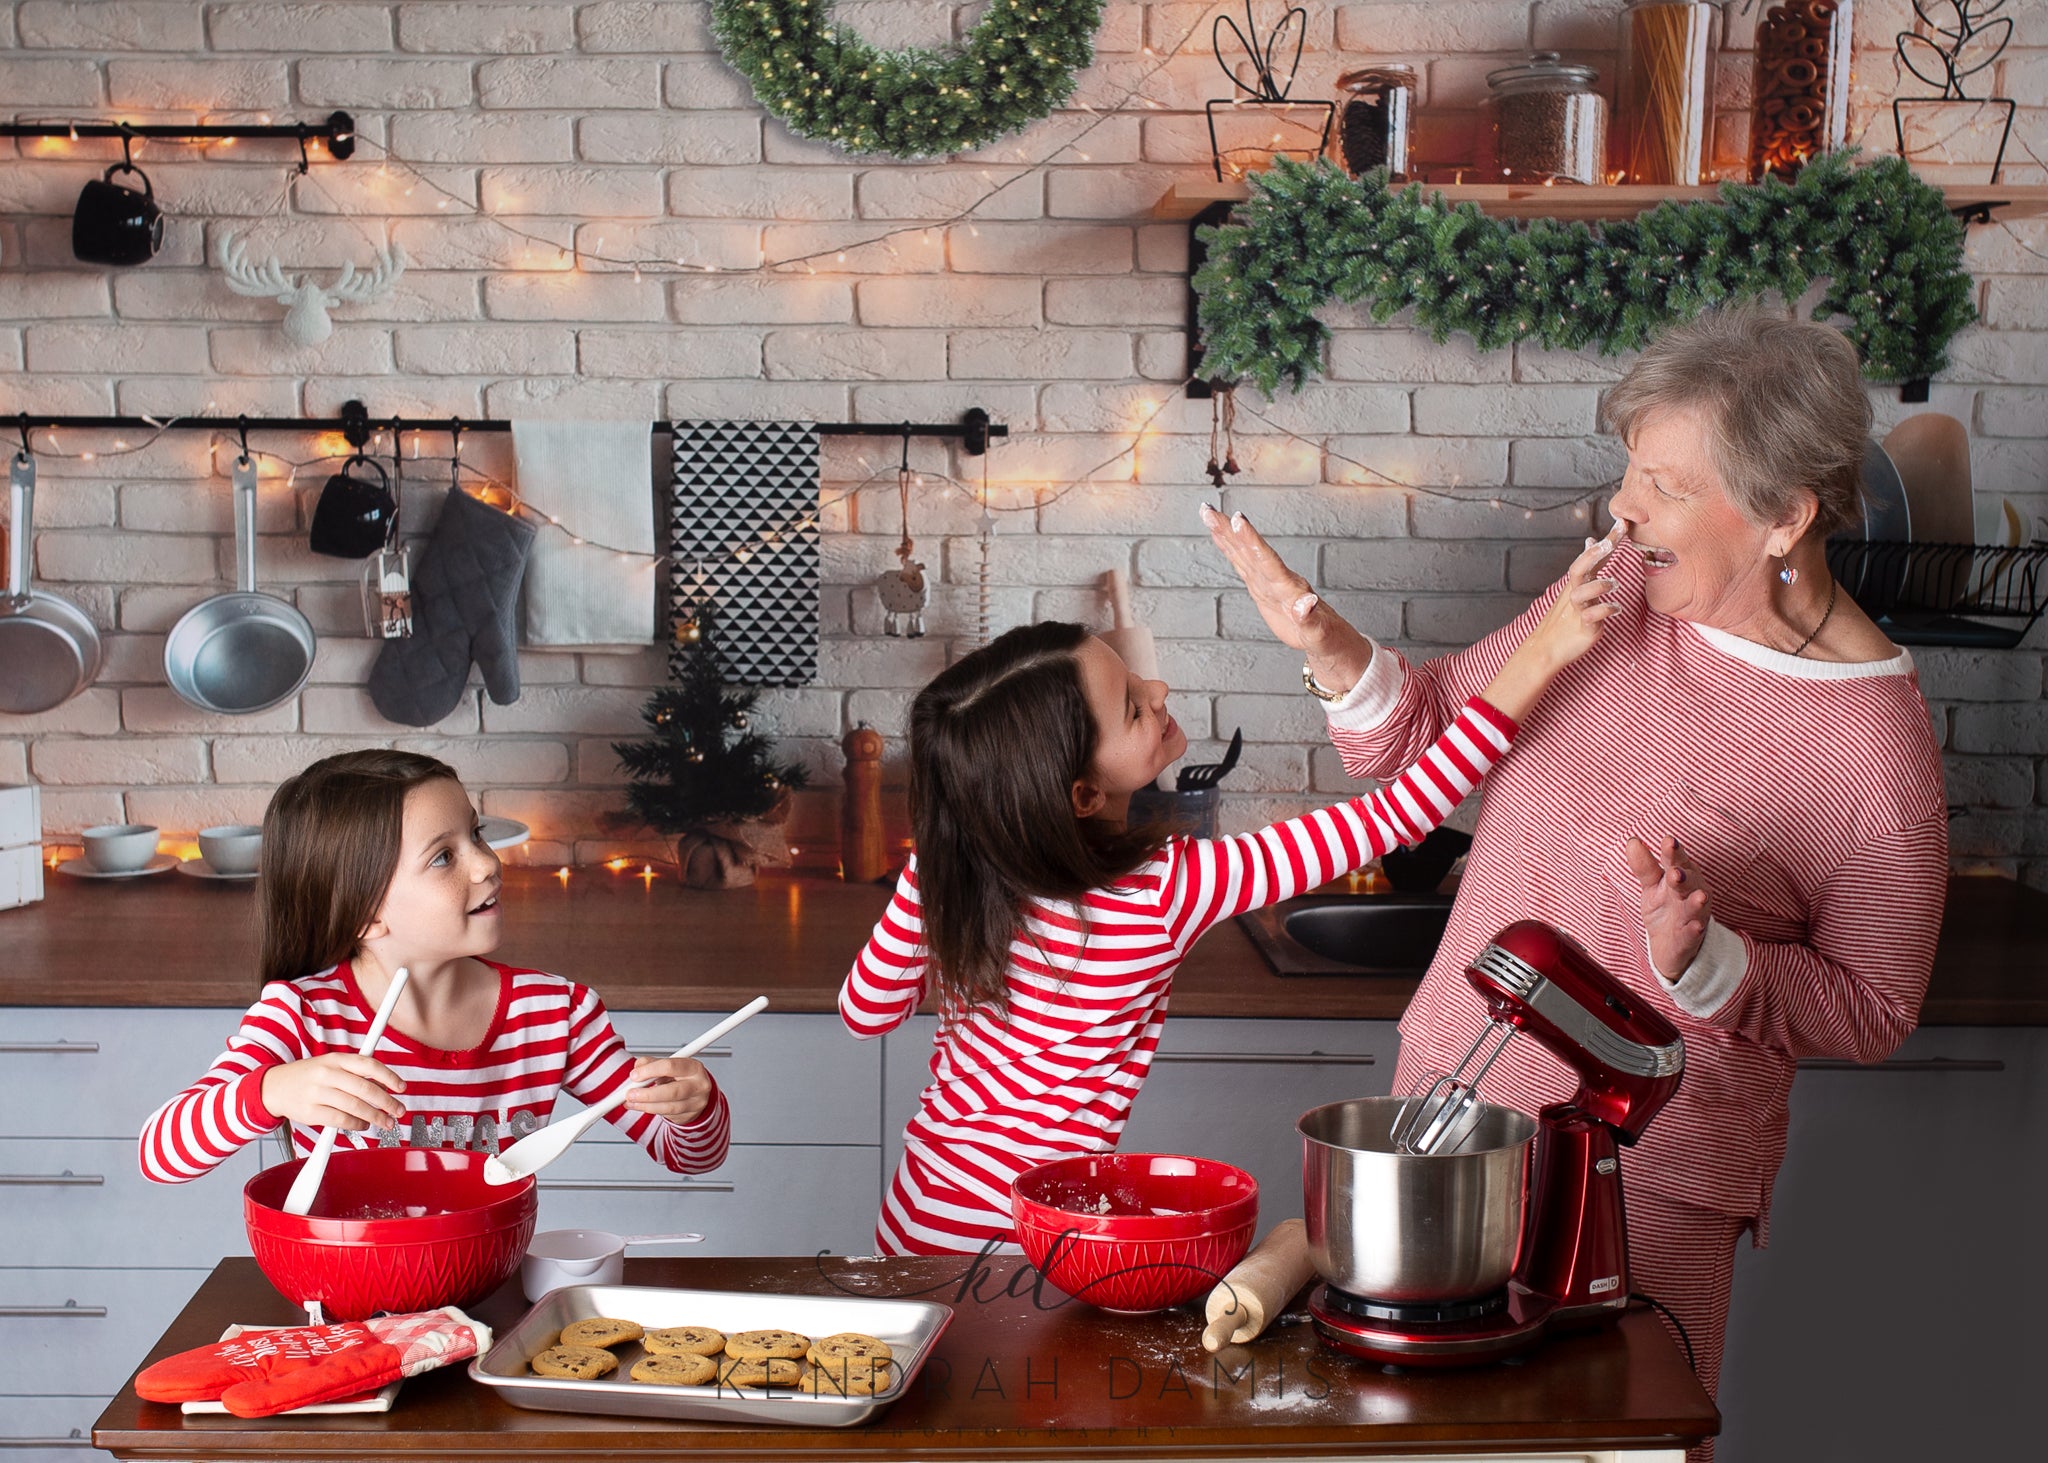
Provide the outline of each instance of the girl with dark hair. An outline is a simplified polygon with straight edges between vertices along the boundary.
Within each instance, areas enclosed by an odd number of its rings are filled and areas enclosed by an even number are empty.
[[[630,1081],[647,1081],[610,1120],[673,1172],[701,1173],[722,1163],[729,1141],[728,1104],[696,1060],[633,1060],[593,991],[562,977],[487,960],[499,943],[500,863],[453,768],[428,756],[374,749],[325,758],[279,786],[265,815],[260,890],[263,993],[206,1074],[151,1115],[139,1140],[142,1172],[161,1183],[190,1181],[285,1121],[301,1154],[312,1151],[320,1126],[338,1127],[343,1145],[457,1146],[494,1153],[547,1122],[559,1092],[594,1105]],[[378,1006],[401,966],[411,972],[375,1054],[357,1054]]]
[[[912,708],[910,801],[915,853],[839,995],[841,1018],[862,1039],[883,1035],[930,997],[942,1019],[931,1071],[877,1225],[882,1254],[1015,1252],[1009,1187],[1020,1172],[1062,1155],[1113,1150],[1154,1056],[1176,968],[1196,939],[1217,921],[1291,897],[1359,867],[1400,842],[1416,842],[1451,813],[1501,755],[1553,676],[1591,646],[1611,608],[1601,598],[1611,581],[1594,576],[1612,541],[1591,542],[1567,574],[1572,582],[1480,696],[1474,696],[1421,759],[1380,791],[1248,834],[1204,841],[1128,824],[1129,799],[1186,751],[1186,738],[1166,708],[1167,686],[1135,677],[1111,648],[1076,624],[1048,623],[1013,630],[941,674],[919,693]]]

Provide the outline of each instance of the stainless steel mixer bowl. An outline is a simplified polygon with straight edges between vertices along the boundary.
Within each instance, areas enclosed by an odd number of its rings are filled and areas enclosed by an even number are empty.
[[[1420,1156],[1395,1153],[1389,1133],[1403,1102],[1399,1097],[1369,1097],[1330,1104],[1308,1111],[1296,1125],[1303,1138],[1304,1211],[1310,1257],[1324,1281],[1355,1295],[1388,1302],[1454,1301],[1487,1295],[1506,1284],[1516,1259],[1523,1218],[1527,1159],[1537,1126],[1532,1118],[1514,1109],[1481,1103],[1476,1124],[1456,1153]]]

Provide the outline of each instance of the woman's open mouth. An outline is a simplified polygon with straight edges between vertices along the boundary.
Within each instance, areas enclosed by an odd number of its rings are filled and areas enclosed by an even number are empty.
[[[1647,573],[1654,574],[1670,569],[1677,562],[1676,555],[1667,549],[1637,543],[1636,547],[1642,555]]]

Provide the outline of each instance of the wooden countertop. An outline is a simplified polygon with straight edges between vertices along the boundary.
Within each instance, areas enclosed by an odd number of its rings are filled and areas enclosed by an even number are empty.
[[[1513,1453],[1686,1447],[1718,1431],[1718,1415],[1655,1316],[1640,1310],[1599,1331],[1545,1341],[1521,1365],[1399,1375],[1349,1362],[1322,1348],[1306,1322],[1283,1322],[1255,1343],[1211,1358],[1199,1348],[1200,1314],[1186,1307],[1146,1318],[1119,1318],[1028,1289],[1033,1273],[1020,1257],[994,1257],[971,1294],[961,1294],[967,1259],[870,1260],[629,1258],[628,1284],[834,1294],[819,1267],[841,1276],[840,1291],[912,1296],[954,1304],[956,1316],[908,1394],[864,1427],[809,1430],[519,1410],[454,1366],[406,1381],[390,1413],[247,1421],[142,1402],[125,1386],[93,1428],[93,1445],[125,1459],[308,1458],[374,1460],[428,1457],[723,1459],[1034,1459],[1065,1450],[1100,1458],[1303,1458],[1425,1452]],[[149,1360],[216,1340],[229,1323],[288,1323],[296,1317],[247,1258],[223,1260],[147,1356]],[[472,1310],[500,1332],[525,1312],[514,1283]]]
[[[774,875],[743,891],[699,891],[682,888],[668,870],[648,882],[635,873],[581,868],[565,883],[543,870],[507,867],[500,958],[573,976],[592,985],[615,1010],[731,1009],[762,993],[782,1012],[832,1012],[840,981],[890,896],[888,888],[807,876]],[[0,1006],[245,1007],[255,998],[256,925],[253,886],[165,875],[124,881],[88,881],[50,873],[42,903],[0,913]],[[1923,1017],[1923,1025],[2048,1025],[2048,895],[2003,878],[1955,878]],[[1417,981],[1345,975],[1278,976],[1233,920],[1216,927],[1197,944],[1175,980],[1174,1013],[1208,1017],[1393,1020],[1402,1015]]]

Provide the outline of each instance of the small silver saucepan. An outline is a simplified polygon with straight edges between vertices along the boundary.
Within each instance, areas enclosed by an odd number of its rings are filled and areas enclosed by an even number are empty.
[[[0,713],[23,715],[47,711],[70,699],[93,681],[103,660],[100,637],[90,618],[73,603],[32,587],[34,460],[25,450],[15,454],[10,465],[11,533],[8,539],[7,595],[0,603]]]
[[[309,677],[316,645],[313,629],[303,614],[282,599],[255,590],[256,507],[257,468],[245,453],[232,462],[238,591],[214,596],[189,609],[174,626],[165,645],[164,662],[168,684],[182,699],[201,710],[227,714],[249,714],[272,708],[296,695]]]

